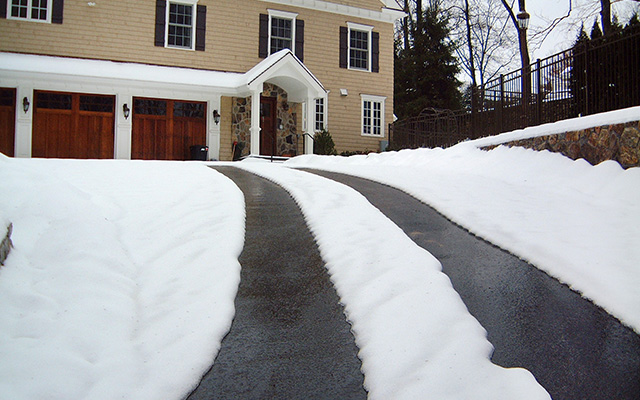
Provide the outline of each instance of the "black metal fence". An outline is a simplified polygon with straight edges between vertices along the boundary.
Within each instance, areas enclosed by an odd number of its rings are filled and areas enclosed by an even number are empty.
[[[640,105],[640,26],[627,27],[623,32],[578,44],[572,48],[536,62],[524,68],[502,75],[481,87],[473,89],[471,109],[458,111],[426,109],[417,116],[396,121],[390,125],[390,147],[394,149],[424,147],[446,147],[468,138],[476,138],[555,121]]]

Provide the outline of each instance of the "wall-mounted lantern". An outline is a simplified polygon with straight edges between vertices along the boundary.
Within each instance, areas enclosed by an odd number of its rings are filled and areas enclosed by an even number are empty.
[[[27,97],[25,96],[22,103],[23,105],[23,110],[26,114],[28,112],[30,105],[30,103]]]
[[[213,112],[213,118],[216,125],[218,125],[220,121],[220,115],[217,109],[216,108]]]
[[[130,114],[130,110],[127,103],[126,102],[123,106],[123,114],[126,120],[128,118]]]

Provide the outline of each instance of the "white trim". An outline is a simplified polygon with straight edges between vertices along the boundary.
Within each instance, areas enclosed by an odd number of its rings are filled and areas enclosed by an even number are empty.
[[[272,18],[285,19],[291,20],[291,46],[290,50],[295,51],[296,35],[296,20],[298,13],[287,12],[278,10],[268,9],[269,16],[268,27],[268,41],[267,46],[269,55],[274,54],[271,50],[272,34]]]
[[[165,27],[165,39],[164,37],[165,48],[185,50],[191,51],[195,51],[196,32],[197,16],[197,10],[196,6],[199,0],[166,0],[166,4]],[[171,3],[181,5],[190,6],[192,10],[191,25],[191,48],[181,46],[173,45],[169,45],[168,41],[169,33],[169,27],[170,7]]]
[[[389,8],[381,7],[380,11],[372,10],[356,7],[338,4],[327,1],[319,0],[260,0],[260,1],[314,10],[327,12],[355,18],[361,18],[380,22],[393,23],[406,15],[403,11]]]
[[[274,17],[295,20],[299,14],[298,13],[283,11],[280,10],[268,9],[268,13],[270,17]]]
[[[48,0],[47,2],[46,9],[47,17],[45,20],[39,19],[35,19],[31,18],[32,8],[33,4],[33,0],[27,0],[27,17],[25,18],[19,17],[15,17],[11,16],[12,10],[13,5],[11,0],[7,0],[6,19],[10,19],[14,20],[35,22],[42,23],[51,23],[51,17],[53,5],[53,0]]]
[[[361,107],[360,105],[361,113],[360,119],[361,121],[361,128],[360,132],[362,136],[368,137],[383,138],[385,137],[385,105],[386,97],[382,96],[373,95],[361,94]],[[368,101],[372,103],[380,103],[381,104],[380,115],[380,134],[378,135],[373,133],[369,134],[364,133],[364,101]],[[372,104],[371,127],[372,132],[374,128],[373,119],[373,104]]]

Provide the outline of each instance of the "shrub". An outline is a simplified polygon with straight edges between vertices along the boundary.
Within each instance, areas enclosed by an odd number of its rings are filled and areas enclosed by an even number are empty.
[[[314,136],[314,154],[323,155],[337,155],[334,142],[329,132],[325,129],[321,130],[323,131],[317,132]]]

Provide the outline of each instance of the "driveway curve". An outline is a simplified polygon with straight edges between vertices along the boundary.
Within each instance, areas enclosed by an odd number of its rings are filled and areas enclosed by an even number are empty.
[[[232,167],[214,167],[233,180],[244,193],[246,206],[246,228],[244,249],[239,259],[241,266],[241,280],[235,302],[236,312],[232,325],[211,368],[202,379],[200,385],[189,395],[188,400],[221,399],[366,399],[367,394],[363,387],[364,379],[356,345],[344,312],[312,236],[297,205],[284,189],[251,173]]]
[[[555,279],[531,265],[468,232],[445,218],[432,208],[400,190],[358,177],[318,170],[306,170],[345,184],[360,192],[419,245],[434,255],[443,264],[443,269],[469,310],[488,331],[488,340],[496,347],[491,361],[505,367],[524,367],[530,371],[555,400],[638,400],[640,396],[640,336],[598,307]]]

